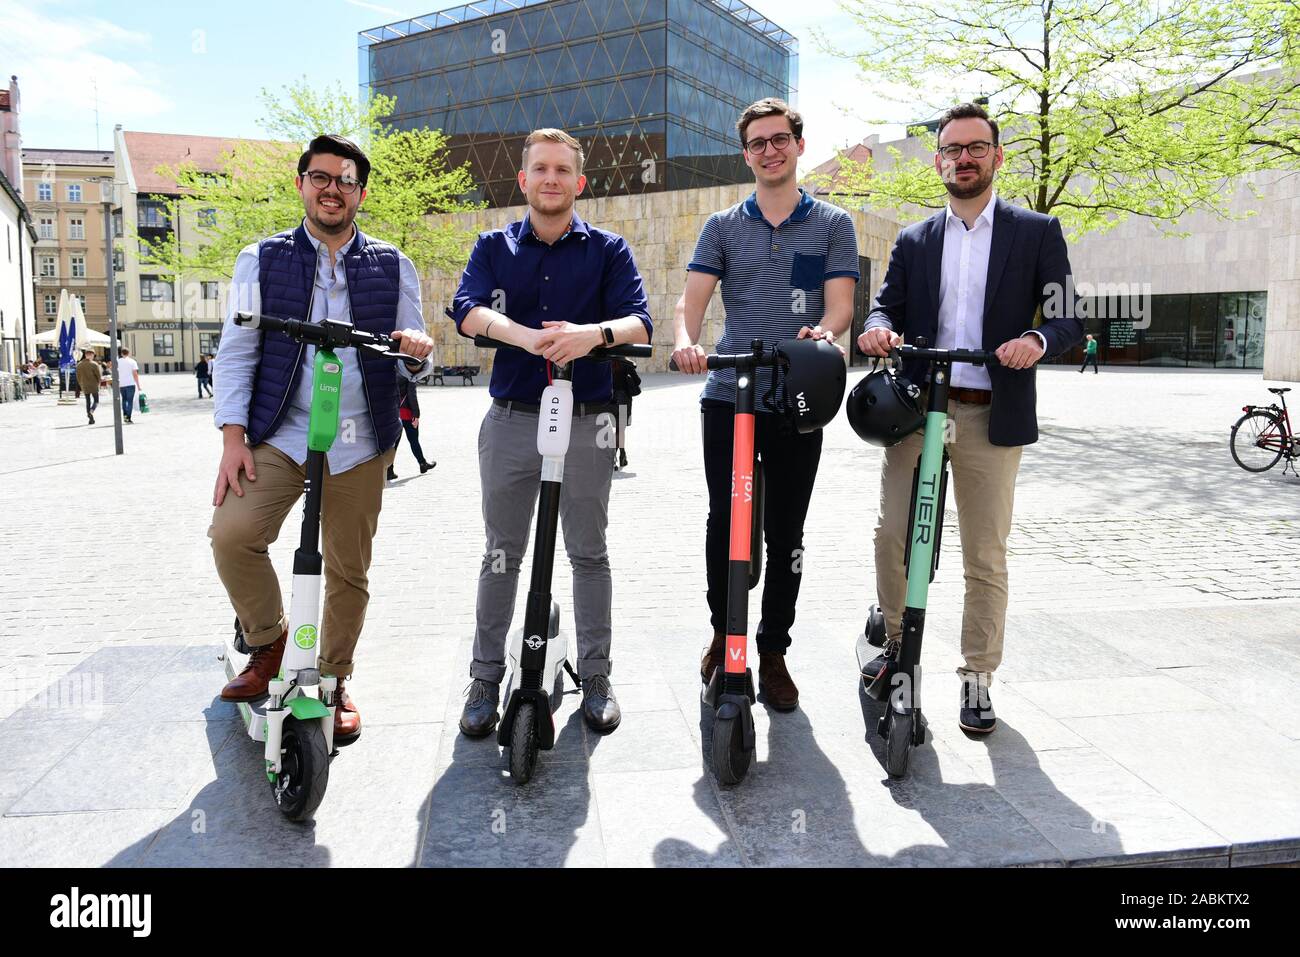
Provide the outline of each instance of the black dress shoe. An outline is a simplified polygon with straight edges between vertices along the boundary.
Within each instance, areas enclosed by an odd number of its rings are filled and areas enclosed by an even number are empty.
[[[980,734],[987,734],[993,731],[996,725],[996,716],[991,703],[987,683],[973,679],[963,679],[960,692],[959,726],[965,731]]]
[[[588,726],[594,731],[601,733],[612,732],[621,721],[621,711],[607,676],[601,675],[593,675],[583,680],[583,716]]]
[[[459,724],[460,730],[467,736],[473,738],[485,737],[495,729],[498,721],[499,684],[480,679],[474,679],[467,690],[467,700],[462,712]]]
[[[392,481],[397,480],[398,476],[393,467],[389,466],[387,469],[386,477],[388,481]]]
[[[420,463],[420,473],[423,474],[432,469],[436,466],[436,461],[434,462],[424,462]]]
[[[896,660],[899,648],[899,642],[887,642],[881,653],[862,666],[862,676],[869,682],[874,681],[886,667]]]

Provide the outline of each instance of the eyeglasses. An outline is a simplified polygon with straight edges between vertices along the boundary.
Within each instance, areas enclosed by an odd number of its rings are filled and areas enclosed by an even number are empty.
[[[972,159],[981,159],[987,156],[994,144],[987,141],[977,141],[969,144],[952,144],[940,147],[937,152],[945,159],[954,160],[959,158],[964,149]]]
[[[765,152],[769,143],[778,151],[786,149],[794,138],[792,133],[782,132],[767,138],[757,137],[747,142],[744,147],[750,154],[759,155]]]
[[[323,171],[317,170],[307,171],[305,176],[317,190],[323,190],[329,187],[331,182],[336,183],[339,191],[345,194],[351,194],[361,185],[359,181],[350,175],[333,176]]]

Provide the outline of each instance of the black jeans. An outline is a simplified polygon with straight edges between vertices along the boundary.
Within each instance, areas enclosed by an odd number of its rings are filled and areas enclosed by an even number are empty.
[[[1094,354],[1086,354],[1080,369],[1080,373],[1084,372],[1090,363],[1093,367],[1094,373],[1098,372],[1097,354],[1093,353]]]
[[[418,428],[409,420],[402,420],[402,425],[412,452],[419,464],[424,465],[426,463],[418,437]]]
[[[784,653],[791,643],[790,629],[793,625],[802,572],[803,528],[819,464],[823,438],[821,430],[804,435],[782,427],[775,414],[760,412],[755,414],[755,447],[762,459],[765,485],[764,533],[767,555],[761,617],[756,643],[760,653]],[[701,406],[705,474],[709,492],[709,512],[706,533],[707,596],[714,632],[725,632],[730,531],[732,449],[734,429],[734,406],[706,400]]]
[[[87,392],[82,393],[85,400],[87,414],[88,416],[98,409],[99,397],[97,393]]]

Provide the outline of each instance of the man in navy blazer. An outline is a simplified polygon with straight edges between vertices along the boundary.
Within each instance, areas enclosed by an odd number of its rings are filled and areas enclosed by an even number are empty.
[[[956,363],[953,368],[948,412],[953,430],[948,440],[966,580],[961,646],[964,659],[959,724],[968,732],[989,733],[997,724],[989,693],[992,674],[1001,661],[1008,594],[1006,547],[1022,446],[1037,441],[1035,366],[1042,358],[1063,353],[1081,339],[1083,331],[1075,309],[1058,308],[1072,296],[1067,247],[1058,219],[1014,206],[997,197],[992,183],[1004,160],[997,125],[978,104],[965,103],[948,110],[939,122],[934,166],[950,196],[946,209],[901,231],[858,345],[864,354],[882,356],[901,341],[923,338],[933,347],[995,351],[1000,363],[984,367]],[[885,451],[875,549],[878,597],[891,642],[898,642],[906,585],[903,558],[912,476],[924,433],[918,432]],[[909,360],[903,373],[917,385],[928,381],[925,360]]]

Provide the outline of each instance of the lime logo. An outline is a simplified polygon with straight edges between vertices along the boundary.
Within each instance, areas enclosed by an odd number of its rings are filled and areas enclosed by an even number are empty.
[[[313,625],[308,624],[302,626],[295,632],[294,639],[295,643],[299,648],[306,649],[310,649],[316,645],[317,637],[317,628]]]
[[[320,402],[320,407],[323,412],[328,413],[332,412],[335,406],[332,400],[325,399]]]

